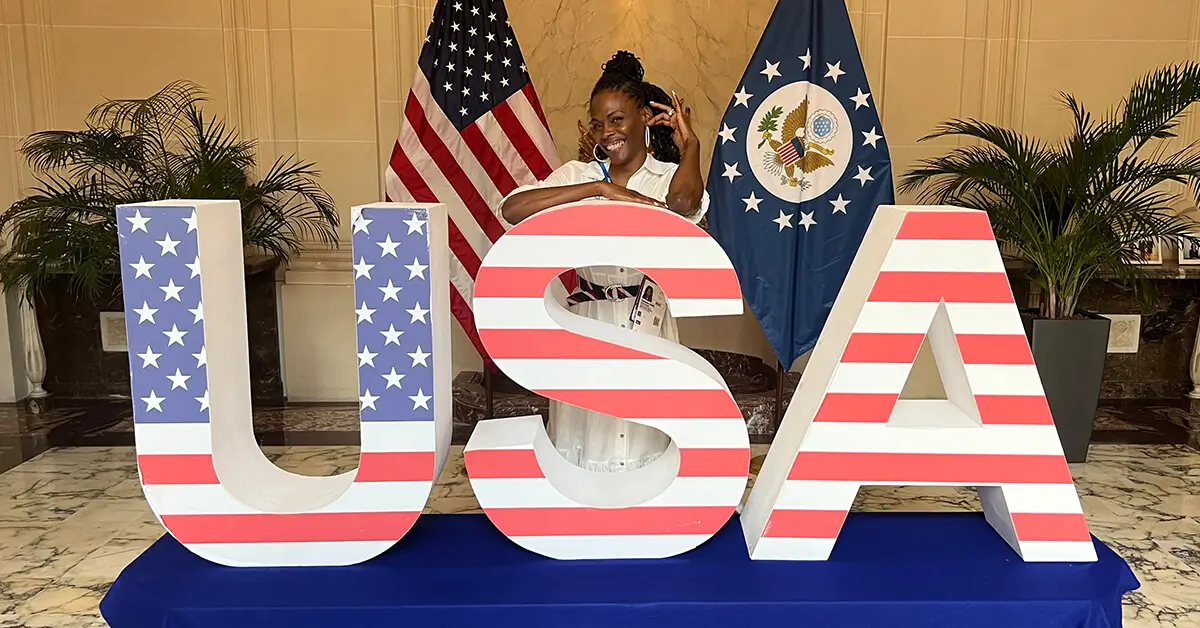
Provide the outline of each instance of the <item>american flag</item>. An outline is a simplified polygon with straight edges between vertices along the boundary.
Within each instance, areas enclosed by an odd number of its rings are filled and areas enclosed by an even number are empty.
[[[346,490],[323,504],[297,503],[288,497],[307,493],[294,480],[261,474],[262,455],[252,441],[248,364],[243,293],[240,212],[238,201],[175,201],[117,207],[117,217],[139,478],[153,511],[176,539],[200,556],[221,564],[243,566],[348,565],[376,556],[405,535],[422,511],[436,476],[437,453],[448,448],[449,429],[439,430],[434,415],[441,414],[448,423],[449,383],[445,330],[436,313],[445,311],[445,276],[445,248],[430,246],[446,236],[440,213],[431,217],[428,208],[373,206],[352,209],[355,311],[362,443],[359,466]],[[208,362],[223,376],[213,379],[216,413],[210,415]],[[319,492],[329,478],[301,478]],[[230,448],[229,436],[250,441]],[[226,447],[213,451],[214,434]],[[210,302],[207,330],[204,297]],[[441,339],[435,356],[434,337]]]
[[[488,359],[475,327],[472,306],[474,282],[483,257],[505,230],[498,211],[500,200],[515,188],[544,179],[561,163],[504,5],[500,0],[438,0],[418,62],[419,67],[405,105],[401,130],[385,174],[388,201],[441,202],[449,206],[451,262],[450,309],[482,357]]]

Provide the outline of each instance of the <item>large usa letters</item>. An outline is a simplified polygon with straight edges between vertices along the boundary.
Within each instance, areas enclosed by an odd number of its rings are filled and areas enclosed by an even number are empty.
[[[117,207],[139,477],[150,506],[169,533],[197,555],[231,567],[352,565],[372,559],[402,539],[420,514],[449,453],[451,420],[448,220],[445,205],[384,203],[352,208],[353,309],[359,388],[361,451],[358,469],[333,477],[305,477],[281,470],[264,456],[253,437],[240,207],[238,201],[165,201]],[[988,521],[1026,561],[1090,561],[1095,553],[985,213],[958,208],[884,206],[878,210],[740,519],[751,559],[820,560],[828,558],[858,487],[873,484],[978,486]],[[641,269],[662,287],[675,317],[737,314],[743,310],[737,279],[725,253],[706,233],[670,211],[627,203],[584,201],[541,212],[518,225],[493,244],[477,276],[474,306],[481,339],[498,366],[517,382],[549,398],[660,429],[673,439],[669,451],[647,467],[624,474],[592,473],[573,466],[556,453],[538,416],[484,420],[474,429],[464,453],[473,490],[494,526],[523,548],[556,559],[662,558],[695,549],[728,522],[743,494],[749,467],[749,442],[743,419],[724,381],[711,365],[679,344],[571,314],[563,305],[562,271],[597,264]],[[898,399],[919,348],[928,341],[948,392],[945,401]]]

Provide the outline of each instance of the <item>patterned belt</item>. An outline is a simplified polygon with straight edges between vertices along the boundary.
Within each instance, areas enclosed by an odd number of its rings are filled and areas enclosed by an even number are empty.
[[[635,285],[625,286],[617,285],[601,286],[580,278],[578,291],[568,296],[567,301],[568,305],[574,305],[585,302],[607,300],[615,301],[636,297],[639,286]]]

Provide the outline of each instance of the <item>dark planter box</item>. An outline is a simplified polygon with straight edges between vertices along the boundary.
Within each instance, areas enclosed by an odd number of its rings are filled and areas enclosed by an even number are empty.
[[[103,351],[100,312],[124,311],[123,295],[118,281],[111,291],[95,301],[76,296],[69,288],[70,276],[62,275],[51,280],[35,302],[39,327],[46,356],[47,371],[44,387],[58,399],[99,399],[130,395],[129,356],[127,352]],[[277,405],[284,402],[274,270],[278,264],[273,261],[247,263],[246,286],[252,400],[259,406]]]
[[[1087,312],[1085,318],[1053,320],[1034,318],[1029,313],[1022,317],[1053,418],[1068,462],[1086,462],[1103,376],[1108,343],[1110,320]]]

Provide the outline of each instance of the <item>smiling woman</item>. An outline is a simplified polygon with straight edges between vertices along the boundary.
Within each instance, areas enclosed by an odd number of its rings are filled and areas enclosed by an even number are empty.
[[[569,161],[539,183],[515,188],[501,203],[502,216],[509,226],[548,208],[584,199],[599,198],[648,204],[668,209],[697,224],[709,208],[700,168],[700,143],[688,124],[682,99],[643,80],[644,69],[634,54],[621,50],[606,63],[591,95],[588,127],[595,144],[595,162]],[[558,450],[571,462],[595,471],[624,471],[640,468],[658,458],[671,442],[664,432],[554,401],[550,405],[549,433]],[[569,297],[571,312],[677,341],[678,334],[675,320],[667,312],[649,325],[633,326],[630,319],[639,294],[643,293],[645,276],[634,268],[593,267],[578,269],[581,290]]]

